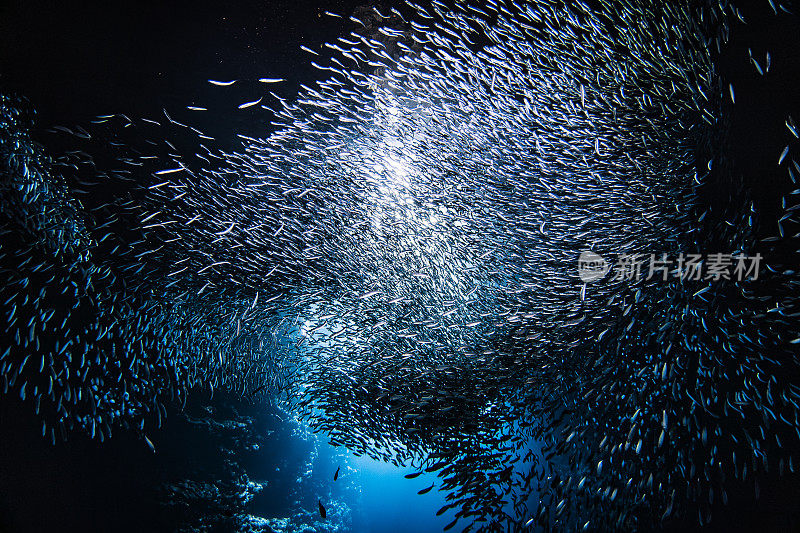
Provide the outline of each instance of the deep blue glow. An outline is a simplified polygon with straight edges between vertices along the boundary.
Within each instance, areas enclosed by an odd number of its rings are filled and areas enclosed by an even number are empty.
[[[454,519],[456,510],[450,510],[437,517],[436,512],[446,504],[445,493],[440,492],[435,488],[423,495],[416,494],[418,491],[440,481],[435,473],[425,473],[414,479],[406,479],[404,476],[415,471],[412,467],[399,468],[390,463],[380,462],[364,456],[350,459],[361,486],[361,493],[359,508],[354,509],[354,530],[375,533],[402,533],[412,531],[421,533],[434,532],[438,533]]]

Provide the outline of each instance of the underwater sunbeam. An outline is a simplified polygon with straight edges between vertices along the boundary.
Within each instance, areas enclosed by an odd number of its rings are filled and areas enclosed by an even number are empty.
[[[9,411],[19,411],[64,462],[72,449],[142,465],[161,510],[143,514],[166,530],[266,532],[423,531],[643,531],[735,522],[742,501],[790,499],[800,447],[800,173],[797,83],[800,24],[792,6],[776,0],[750,6],[743,0],[485,0],[376,1],[365,5],[243,2],[216,6],[213,32],[200,8],[182,6],[166,26],[145,7],[98,27],[154,27],[175,42],[192,39],[199,70],[182,75],[192,91],[178,98],[165,81],[155,96],[128,89],[131,112],[105,113],[69,126],[49,122],[58,106],[29,101],[0,66],[0,116],[0,389]],[[182,65],[160,41],[129,37],[159,76]],[[273,26],[284,26],[285,48],[248,56]],[[0,21],[0,48],[24,38],[24,31]],[[89,38],[97,61],[117,55],[99,44],[113,31]],[[307,38],[316,27],[333,35],[325,44]],[[250,51],[237,61],[226,56],[242,41]],[[85,483],[120,485],[93,471]],[[94,13],[76,6],[75,22]],[[43,18],[60,12],[34,5]],[[224,28],[241,27],[231,40]]]

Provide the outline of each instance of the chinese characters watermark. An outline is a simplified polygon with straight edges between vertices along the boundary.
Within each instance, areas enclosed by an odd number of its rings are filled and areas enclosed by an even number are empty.
[[[669,279],[718,281],[723,280],[757,280],[762,257],[758,252],[753,256],[725,253],[695,254],[681,253],[672,257],[665,253],[660,254],[622,253],[617,255],[616,262],[612,264],[594,251],[585,251],[580,254],[578,261],[578,275],[584,283],[591,283],[602,279],[613,269],[612,280],[630,280],[634,281],[656,279],[665,281]]]

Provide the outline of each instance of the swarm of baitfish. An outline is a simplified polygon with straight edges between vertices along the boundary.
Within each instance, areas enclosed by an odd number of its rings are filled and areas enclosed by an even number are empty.
[[[263,139],[243,138],[245,148],[232,154],[208,148],[210,137],[165,113],[158,121],[99,116],[95,134],[77,128],[68,132],[102,146],[49,159],[28,138],[14,102],[3,99],[3,268],[9,277],[0,294],[10,340],[1,359],[3,386],[35,404],[49,438],[76,425],[103,438],[119,422],[145,432],[148,421],[160,423],[164,401],[181,401],[192,387],[223,388],[250,396],[273,395],[353,452],[438,472],[458,524],[468,529],[644,529],[692,506],[705,523],[716,499],[726,500],[726,478],[756,479],[766,469],[793,470],[798,442],[798,276],[788,265],[797,264],[797,197],[787,193],[777,225],[761,218],[746,188],[731,172],[725,148],[733,90],[722,83],[712,60],[742,16],[730,2],[584,1],[459,1],[365,9],[352,19],[356,29],[311,58],[327,79],[274,109],[273,133]],[[577,276],[578,256],[587,249],[609,259],[620,254],[669,255],[721,252],[766,258],[757,279],[683,279],[667,269],[635,280],[613,275],[589,284]],[[778,159],[789,188],[799,170],[790,143]],[[191,152],[168,136],[177,131],[200,148]],[[131,130],[143,133],[138,144],[114,136]],[[787,129],[796,143],[796,125],[787,117]],[[716,186],[713,205],[705,192]]]

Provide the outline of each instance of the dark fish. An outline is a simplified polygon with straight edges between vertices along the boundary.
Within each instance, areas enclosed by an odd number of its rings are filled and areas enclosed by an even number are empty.
[[[21,101],[0,94],[0,214],[3,338],[0,361],[2,390],[30,403],[51,443],[75,430],[103,441],[117,427],[141,431],[164,422],[168,405],[182,405],[191,391],[264,394],[356,454],[437,473],[448,505],[475,528],[508,530],[531,519],[537,528],[645,529],[697,502],[710,502],[730,468],[735,478],[751,480],[761,465],[776,464],[799,444],[796,343],[800,337],[797,265],[797,213],[797,125],[787,116],[788,144],[773,147],[786,195],[769,216],[748,187],[713,189],[717,184],[741,182],[725,145],[734,95],[713,61],[743,17],[733,4],[701,1],[689,9],[675,3],[626,1],[455,2],[408,6],[408,13],[357,10],[354,33],[325,46],[313,59],[329,78],[290,101],[271,93],[242,107],[272,102],[272,134],[263,140],[241,136],[242,150],[223,153],[200,130],[173,120],[133,120],[122,114],[97,117],[115,140],[77,127],[55,130],[78,145],[64,154],[50,154],[32,139]],[[699,262],[697,250],[763,254],[759,279],[742,280],[671,275],[678,263],[722,272],[741,263],[733,257]],[[577,257],[591,247],[599,255],[632,254],[600,281],[585,283],[575,272]],[[772,74],[784,59],[751,57],[757,72]],[[625,267],[635,268],[640,253],[649,279],[627,279]],[[177,130],[197,143],[188,150],[174,137]],[[104,153],[95,162],[89,145]]]
[[[418,490],[418,494],[425,494],[427,493],[434,488],[435,484],[432,484],[432,485],[419,491]]]

